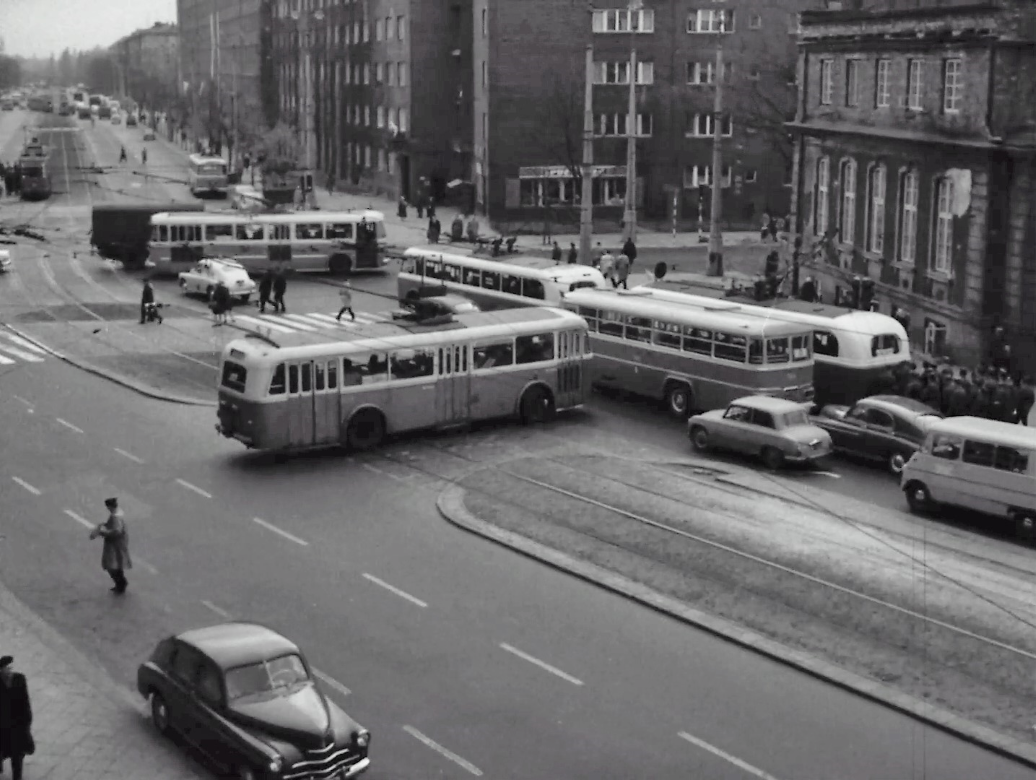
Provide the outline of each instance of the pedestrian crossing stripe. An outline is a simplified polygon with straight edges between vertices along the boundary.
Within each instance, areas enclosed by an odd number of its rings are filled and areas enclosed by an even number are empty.
[[[355,322],[345,316],[340,322],[333,313],[310,312],[305,314],[288,313],[280,314],[263,314],[259,313],[249,315],[233,314],[236,324],[268,329],[275,333],[294,333],[303,332],[312,333],[323,330],[355,329],[364,325],[370,325],[393,321],[392,312],[380,313],[357,312]]]
[[[35,363],[43,362],[46,351],[29,341],[7,331],[0,330],[0,365],[12,365],[19,359],[26,362]]]

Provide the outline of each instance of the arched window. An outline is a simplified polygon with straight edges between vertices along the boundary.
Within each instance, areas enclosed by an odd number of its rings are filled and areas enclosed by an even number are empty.
[[[830,180],[830,159],[825,156],[818,159],[816,173],[814,228],[816,235],[824,236],[828,229],[828,212]]]
[[[916,169],[906,169],[901,174],[899,180],[899,217],[898,258],[901,263],[914,264],[916,256],[917,228],[919,185],[919,175]]]
[[[870,252],[878,254],[883,253],[884,243],[885,205],[886,187],[886,170],[884,165],[878,164],[870,169],[868,177],[868,203],[867,248]]]
[[[951,178],[944,177],[937,180],[936,185],[936,191],[934,221],[934,236],[932,260],[932,269],[938,272],[950,273],[952,257],[953,217],[954,184]]]
[[[856,162],[850,158],[842,162],[841,170],[842,198],[840,220],[840,241],[849,244],[854,243],[855,235],[856,195]]]

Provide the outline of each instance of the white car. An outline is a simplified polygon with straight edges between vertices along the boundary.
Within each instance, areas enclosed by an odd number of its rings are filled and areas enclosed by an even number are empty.
[[[246,269],[234,260],[222,258],[206,258],[201,260],[190,270],[179,273],[178,277],[181,290],[186,294],[201,294],[211,301],[217,285],[222,281],[229,290],[231,297],[243,303],[248,303],[256,288],[256,284],[250,277]]]
[[[12,262],[10,252],[7,250],[0,249],[0,274],[5,273],[10,269]]]

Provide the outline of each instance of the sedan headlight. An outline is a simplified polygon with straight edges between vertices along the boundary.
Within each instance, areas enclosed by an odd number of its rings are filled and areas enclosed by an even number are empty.
[[[364,748],[368,746],[370,739],[370,733],[366,730],[362,730],[356,733],[355,738],[356,745],[359,747]]]
[[[282,757],[278,756],[278,757],[271,759],[268,765],[268,771],[272,773],[279,773],[283,767],[284,762]]]

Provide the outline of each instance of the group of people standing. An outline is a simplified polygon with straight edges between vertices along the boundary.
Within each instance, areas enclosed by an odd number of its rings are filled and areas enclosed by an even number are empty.
[[[22,179],[22,168],[18,162],[11,164],[0,163],[0,181],[3,187],[3,194],[12,196],[16,196],[21,193]]]

